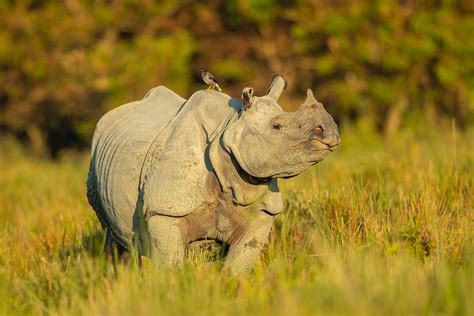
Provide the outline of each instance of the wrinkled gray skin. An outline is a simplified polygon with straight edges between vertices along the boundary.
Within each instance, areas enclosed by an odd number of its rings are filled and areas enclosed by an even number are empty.
[[[243,110],[243,101],[215,91],[198,91],[187,101],[163,86],[152,89],[143,100],[126,104],[105,114],[97,125],[92,144],[92,155],[87,183],[89,201],[107,232],[107,246],[115,245],[120,249],[130,249],[134,244],[142,255],[150,257],[159,265],[178,265],[183,261],[186,246],[191,242],[208,238],[224,241],[230,245],[224,265],[236,273],[251,270],[266,242],[275,216],[282,211],[282,202],[276,178],[295,176],[320,161],[340,143],[337,126],[332,118],[308,89],[307,99],[295,113],[283,112],[277,101],[287,84],[281,76],[274,76],[268,95],[261,97],[253,96],[253,89],[247,89],[248,109]]]

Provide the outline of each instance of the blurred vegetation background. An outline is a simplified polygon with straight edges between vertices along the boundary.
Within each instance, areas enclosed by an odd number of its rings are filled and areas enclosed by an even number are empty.
[[[368,126],[384,135],[391,135],[401,127],[427,123],[435,126],[454,119],[457,127],[465,128],[474,122],[474,2],[470,0],[371,1],[367,0],[336,1],[234,0],[225,1],[79,0],[48,1],[34,0],[0,1],[0,134],[12,135],[27,145],[36,153],[55,156],[66,148],[86,149],[96,123],[102,114],[114,107],[143,97],[150,88],[162,83],[187,98],[196,90],[205,88],[199,77],[199,67],[206,66],[221,80],[224,91],[237,98],[245,84],[250,83],[260,95],[264,94],[272,74],[279,71],[289,80],[288,92],[282,102],[287,111],[296,108],[308,87],[315,89],[316,95],[338,122],[348,122]]]

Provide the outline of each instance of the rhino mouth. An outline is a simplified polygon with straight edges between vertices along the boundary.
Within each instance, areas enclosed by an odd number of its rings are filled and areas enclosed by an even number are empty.
[[[322,152],[327,151],[332,152],[339,146],[341,142],[339,141],[334,142],[336,143],[329,143],[317,138],[312,138],[311,141],[313,144],[317,144],[315,146],[320,147],[314,150],[312,151],[317,152]],[[320,146],[324,147],[322,149]]]
[[[314,164],[318,163],[323,160],[330,153],[335,150],[335,148],[325,144],[323,144],[319,142],[320,143],[316,145],[310,150],[308,162],[312,164]]]
[[[311,153],[321,153],[325,152],[332,151],[330,146],[327,144],[318,139],[310,139],[310,141],[306,143],[306,149]]]

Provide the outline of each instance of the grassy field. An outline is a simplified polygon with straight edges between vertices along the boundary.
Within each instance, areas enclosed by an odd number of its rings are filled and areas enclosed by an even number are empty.
[[[30,158],[24,150],[4,139],[0,142],[0,314],[59,314],[109,315],[174,314],[221,315],[225,314],[320,315],[340,314],[367,315],[420,315],[441,314],[474,315],[474,204],[474,130],[460,134],[448,127],[431,129],[427,132],[407,130],[385,140],[361,128],[342,130],[343,146],[323,162],[294,179],[280,182],[285,200],[285,212],[280,215],[272,231],[270,242],[255,271],[251,275],[235,278],[221,270],[219,263],[208,264],[200,257],[190,259],[182,269],[158,269],[147,263],[139,270],[134,259],[128,264],[118,263],[115,273],[112,261],[102,251],[104,236],[84,193],[88,155],[66,155],[58,162]]]

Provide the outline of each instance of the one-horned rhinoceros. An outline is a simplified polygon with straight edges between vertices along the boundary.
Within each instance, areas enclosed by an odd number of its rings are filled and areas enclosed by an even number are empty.
[[[340,143],[337,125],[321,104],[315,99],[311,90],[307,90],[307,98],[297,111],[289,113],[283,111],[277,101],[286,86],[284,78],[277,74],[272,81],[267,95],[260,97],[253,96],[253,89],[246,88],[247,109],[243,109],[242,99],[234,99],[225,94],[213,91],[197,91],[187,101],[163,86],[152,89],[144,99],[121,106],[105,114],[98,123],[92,140],[92,155],[87,183],[88,198],[107,234],[107,246],[115,245],[121,249],[130,249],[134,244],[140,255],[147,256],[159,265],[177,265],[183,261],[186,246],[191,242],[208,238],[226,242],[230,248],[223,264],[235,272],[247,271],[252,268],[266,242],[275,217],[283,208],[277,180],[294,176],[320,161]]]

